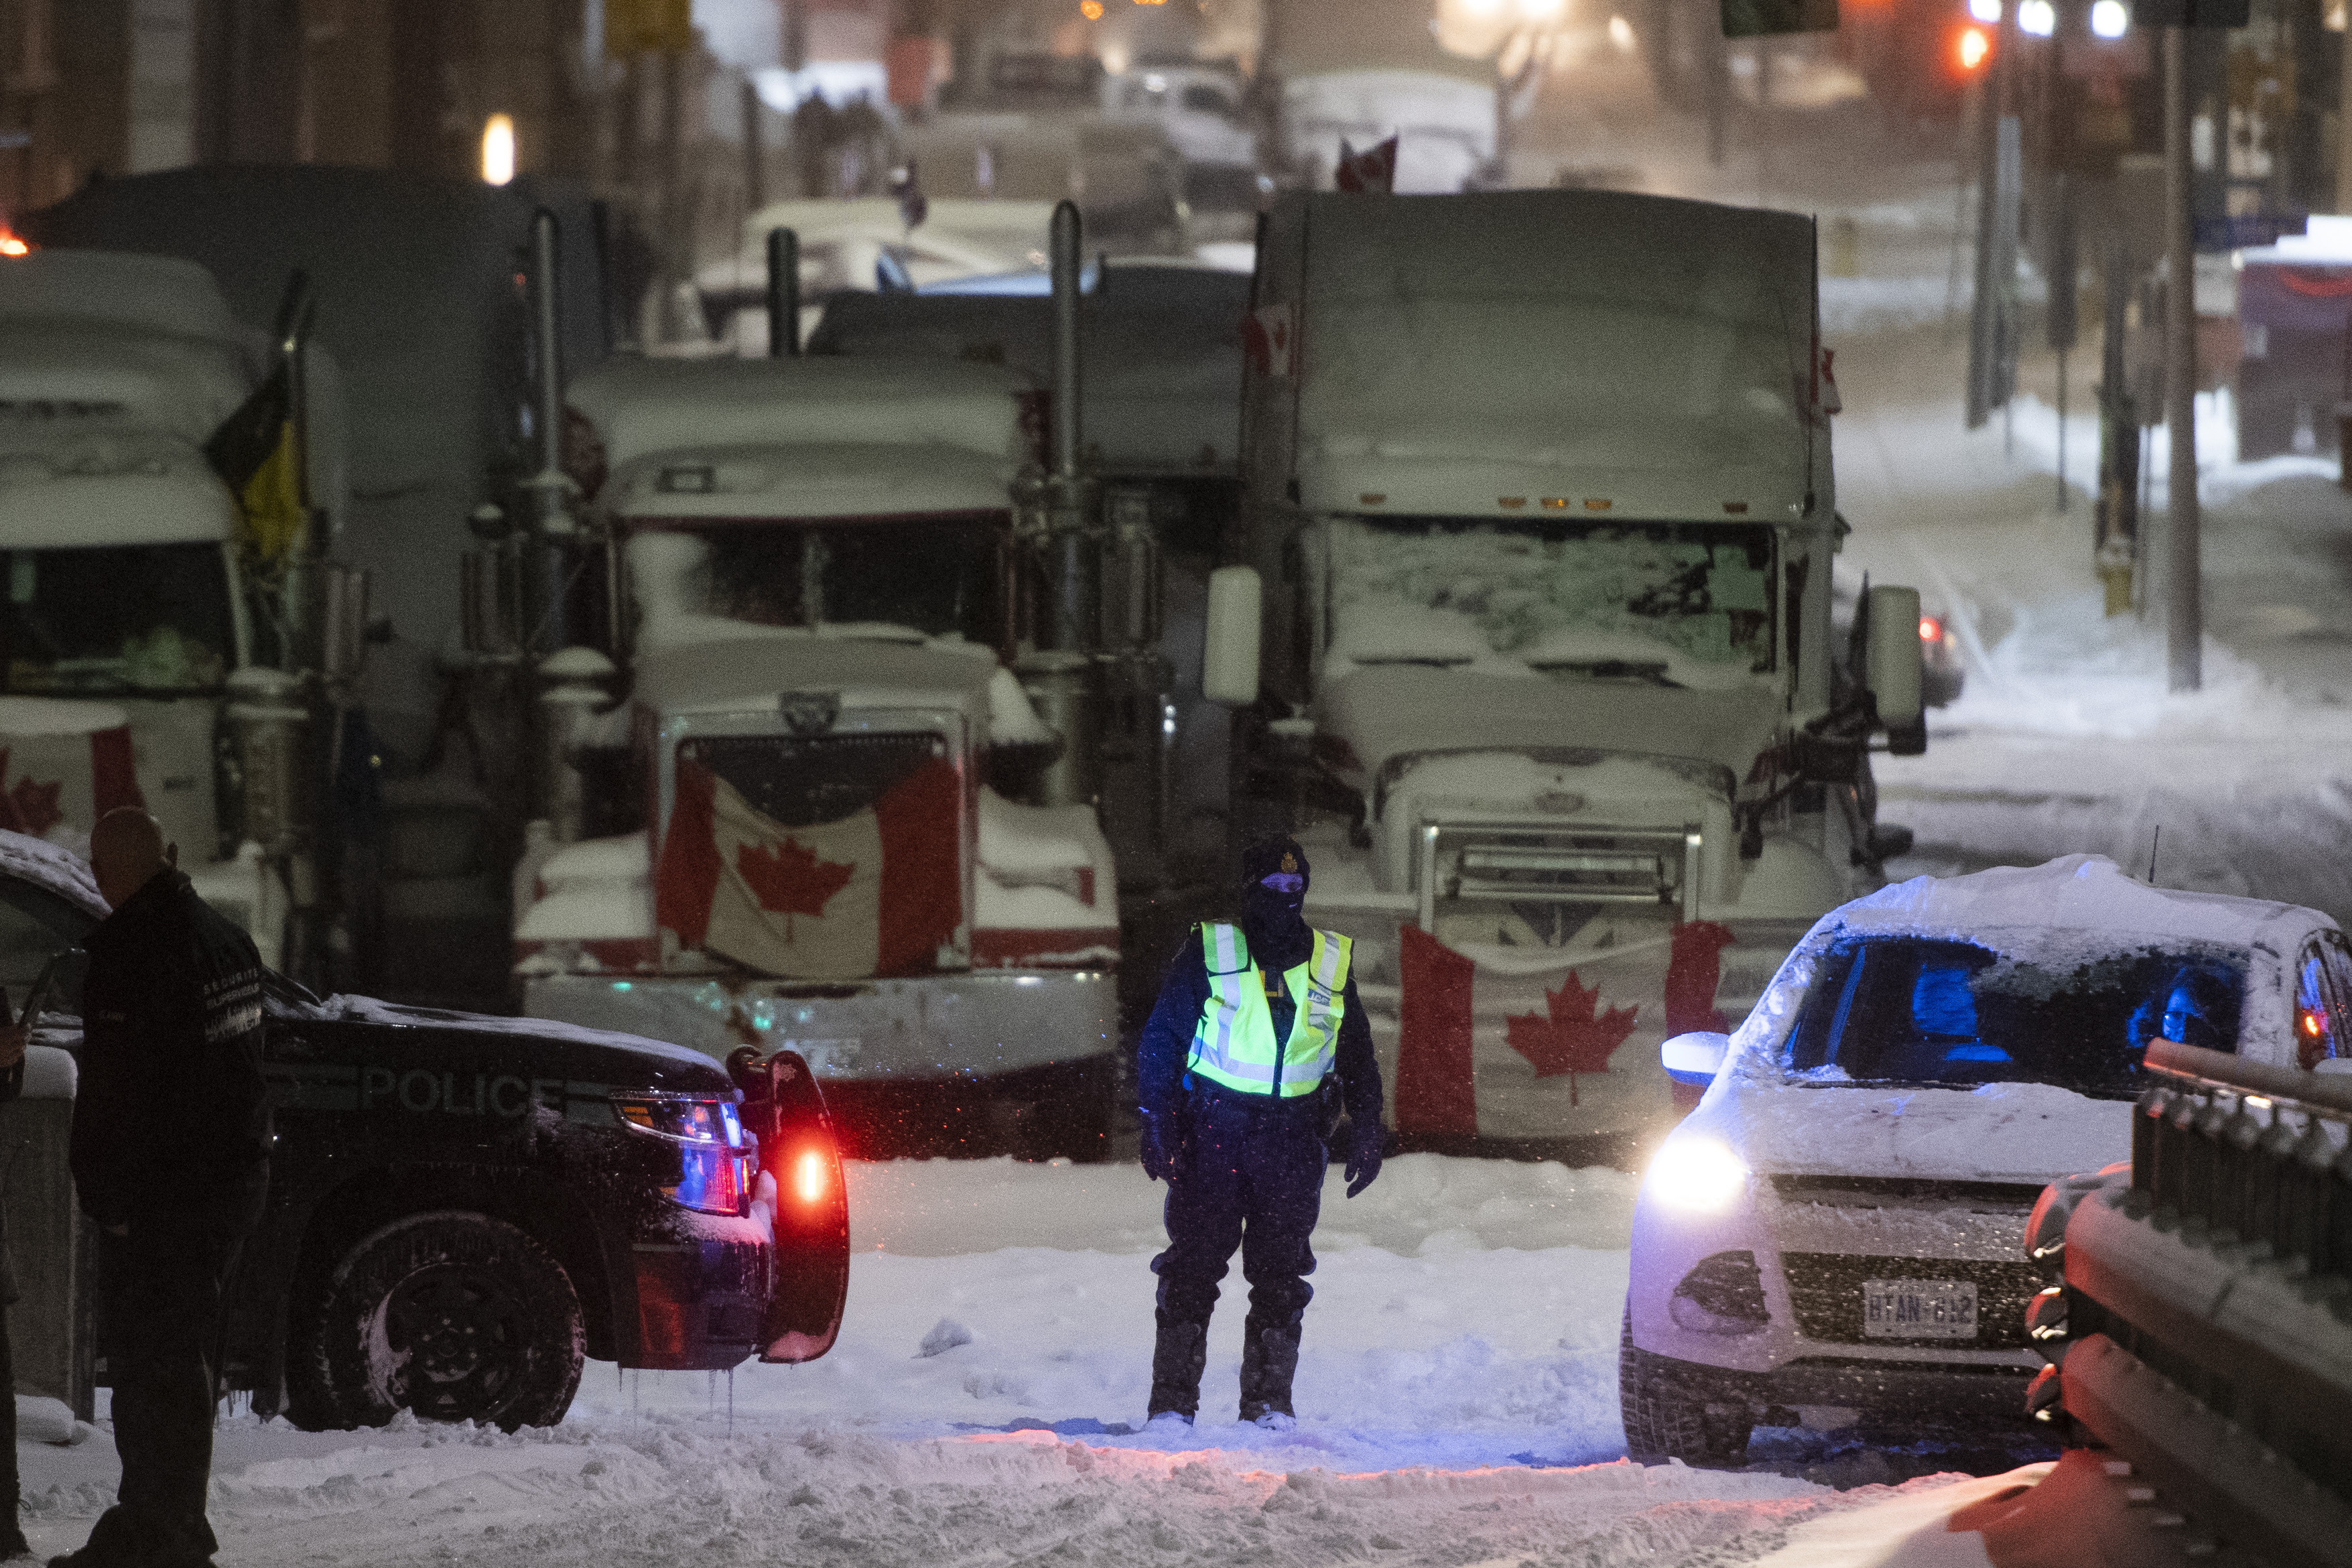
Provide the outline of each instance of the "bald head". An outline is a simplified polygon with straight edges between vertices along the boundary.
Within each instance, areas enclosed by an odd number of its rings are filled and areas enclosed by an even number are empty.
[[[91,835],[90,859],[99,889],[110,905],[119,909],[157,873],[176,865],[176,845],[167,844],[158,822],[142,808],[124,806],[107,813],[96,825]]]

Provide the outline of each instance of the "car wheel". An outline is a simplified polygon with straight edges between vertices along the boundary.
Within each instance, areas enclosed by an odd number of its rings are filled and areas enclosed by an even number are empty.
[[[478,1213],[439,1212],[402,1217],[362,1239],[339,1260],[301,1341],[289,1348],[289,1415],[307,1415],[332,1426],[382,1426],[404,1408],[422,1419],[495,1425],[506,1430],[560,1423],[576,1391],[584,1357],[584,1322],[577,1297],[564,1270],[541,1246],[516,1227]]]
[[[1743,1464],[1754,1421],[1745,1405],[1712,1405],[1690,1397],[1660,1374],[1658,1359],[1634,1348],[1630,1342],[1630,1308],[1621,1324],[1620,1384],[1622,1418],[1630,1458],[1641,1464],[1658,1464],[1677,1458],[1691,1466],[1726,1468]]]

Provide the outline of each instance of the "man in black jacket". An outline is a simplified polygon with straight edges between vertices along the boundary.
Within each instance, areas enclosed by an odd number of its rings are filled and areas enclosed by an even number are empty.
[[[1309,865],[1296,841],[1282,837],[1255,845],[1244,857],[1244,920],[1199,925],[1171,964],[1139,1047],[1144,1169],[1170,1185],[1164,1213],[1171,1245],[1151,1265],[1160,1279],[1150,1416],[1191,1424],[1197,1411],[1208,1323],[1236,1247],[1251,1289],[1241,1373],[1241,1418],[1277,1428],[1293,1424],[1292,1386],[1315,1261],[1309,1243],[1317,1221],[1338,1100],[1350,1125],[1347,1195],[1353,1198],[1376,1178],[1382,1160],[1381,1079],[1343,935],[1309,929],[1301,917]]]
[[[205,1515],[216,1393],[214,1363],[225,1293],[243,1241],[260,1214],[266,1185],[270,1122],[260,1069],[263,972],[252,941],[197,897],[153,818],[129,807],[101,817],[92,835],[92,868],[113,913],[89,934],[84,1030],[69,1155],[80,1205],[100,1228],[100,1326],[112,1389],[111,1414],[122,1473],[117,1499],[79,1551],[51,1562],[72,1568],[187,1568],[210,1562],[217,1543]]]

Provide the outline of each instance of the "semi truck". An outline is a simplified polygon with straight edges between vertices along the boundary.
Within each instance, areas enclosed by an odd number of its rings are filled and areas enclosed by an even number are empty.
[[[1818,340],[1813,226],[1796,216],[1646,196],[1562,191],[1406,196],[1292,193],[1271,211],[1255,279],[1244,396],[1242,526],[1210,593],[1204,689],[1236,708],[1235,828],[1298,830],[1314,858],[1309,918],[1358,934],[1357,971],[1391,1070],[1393,1125],[1410,1145],[1538,1148],[1588,1159],[1624,1158],[1675,1114],[1656,1042],[1741,1012],[1811,921],[1873,883],[1906,836],[1876,823],[1868,749],[1922,750],[1917,595],[1885,584],[1868,589],[1850,644],[1832,636],[1831,563],[1840,543],[1830,427],[1836,396]]]
[[[0,616],[0,826],[80,850],[97,817],[118,805],[143,805],[157,816],[203,893],[249,929],[268,962],[301,969],[323,960],[317,777],[349,700],[365,583],[326,558],[344,502],[341,400],[331,362],[309,338],[299,292],[289,295],[277,336],[237,324],[207,270],[183,259],[105,252],[43,249],[0,260],[0,548],[9,591]],[[251,404],[266,431],[302,453],[286,481],[301,489],[299,534],[264,540],[207,447]]]
[[[723,1058],[742,1045],[799,1052],[820,1079],[846,1150],[858,1154],[1012,1152],[1101,1157],[1110,1132],[1118,1041],[1118,868],[1096,815],[1105,688],[1104,542],[1091,523],[1074,438],[1024,376],[999,365],[785,354],[758,360],[614,360],[568,385],[580,486],[609,565],[611,625],[604,647],[569,649],[540,666],[547,688],[550,798],[571,804],[540,827],[517,877],[516,968],[529,1015],[667,1038]],[[1066,207],[1055,234],[1075,303],[1076,214]],[[1038,437],[1055,426],[1050,470]]]

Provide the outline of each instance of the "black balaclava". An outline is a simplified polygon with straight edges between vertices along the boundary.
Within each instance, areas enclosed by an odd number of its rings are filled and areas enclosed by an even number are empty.
[[[1270,972],[1288,969],[1307,959],[1312,943],[1301,913],[1310,869],[1307,856],[1296,840],[1286,837],[1265,838],[1251,846],[1244,855],[1244,931],[1254,957],[1261,967]],[[1264,885],[1262,878],[1281,871],[1296,871],[1303,879],[1297,893],[1283,893]]]

